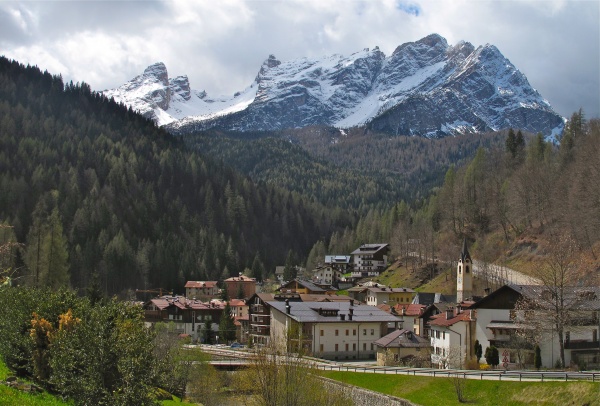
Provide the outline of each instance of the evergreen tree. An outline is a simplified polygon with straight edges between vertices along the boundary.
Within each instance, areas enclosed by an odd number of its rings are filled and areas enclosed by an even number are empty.
[[[58,209],[54,209],[49,219],[46,235],[43,237],[41,250],[44,260],[43,265],[40,269],[39,280],[41,285],[56,289],[70,286],[70,284],[67,243],[63,232],[63,228],[58,213]]]
[[[229,343],[236,339],[236,329],[233,318],[231,314],[231,307],[229,302],[227,302],[222,314],[219,326],[219,335],[225,343]]]
[[[478,342],[480,341],[476,340],[474,346],[475,353],[478,364],[482,356],[482,345]]]
[[[262,261],[261,261],[259,253],[257,252],[254,258],[251,269],[251,277],[255,278],[258,282],[262,281],[264,274],[264,267]]]
[[[505,143],[506,151],[510,154],[512,158],[516,158],[517,148],[517,143],[515,134],[512,128],[509,128],[507,137]]]
[[[534,367],[538,370],[540,369],[542,364],[541,355],[541,349],[540,349],[539,345],[536,344],[534,352]]]
[[[203,343],[206,344],[213,344],[214,342],[214,332],[212,329],[212,323],[210,319],[206,319],[204,324],[203,331]]]
[[[283,274],[283,279],[287,282],[292,280],[296,278],[297,274],[297,269],[294,263],[294,258],[292,250],[289,250],[287,256]]]

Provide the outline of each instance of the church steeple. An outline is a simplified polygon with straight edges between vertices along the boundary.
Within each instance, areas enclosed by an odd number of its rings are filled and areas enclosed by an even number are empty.
[[[467,241],[465,237],[457,268],[457,302],[459,303],[472,297],[473,284],[472,277],[472,260],[469,252],[467,248]]]
[[[463,243],[463,245],[460,258],[462,262],[465,262],[466,258],[467,259],[472,262],[472,260],[469,252],[467,248],[467,240],[468,239],[464,238]]]

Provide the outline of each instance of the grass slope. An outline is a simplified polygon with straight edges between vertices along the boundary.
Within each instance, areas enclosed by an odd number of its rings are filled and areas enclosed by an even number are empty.
[[[406,399],[414,403],[425,406],[452,405],[540,405],[600,405],[600,383],[580,382],[505,382],[482,380],[464,380],[464,392],[467,402],[462,404],[458,401],[454,385],[451,378],[416,377],[397,375],[381,375],[346,372],[325,372],[324,376],[349,384],[390,395]]]

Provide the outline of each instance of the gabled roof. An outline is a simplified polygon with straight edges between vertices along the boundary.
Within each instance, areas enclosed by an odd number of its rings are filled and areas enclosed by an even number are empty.
[[[436,303],[456,303],[456,299],[457,299],[456,295],[448,295],[440,293],[418,292],[413,298],[412,303],[415,304],[430,305]]]
[[[410,303],[412,304],[395,304],[394,308],[397,314],[401,315],[404,308],[404,315],[409,316],[416,317],[422,314],[427,306],[426,305],[418,304],[414,304]]]
[[[385,336],[375,341],[374,344],[379,347],[386,348],[426,348],[431,346],[430,340],[426,339],[415,334],[409,330],[402,329],[400,330],[396,330]]]
[[[311,282],[308,281],[295,279],[281,286],[279,289],[280,290],[287,288],[290,286],[296,286],[297,283],[297,285],[309,290],[312,292],[316,292],[323,293],[327,292],[327,289],[324,289]],[[337,290],[333,288],[329,290]]]
[[[266,303],[273,309],[282,313],[299,322],[312,322],[325,323],[329,322],[342,323],[377,322],[397,322],[402,321],[397,317],[389,314],[373,306],[363,305],[356,305],[352,306],[350,302],[345,301],[333,302],[289,302],[290,309],[290,313],[286,314],[286,302],[271,301]],[[331,312],[337,314],[337,316],[328,316],[319,314],[320,309],[324,313]],[[349,320],[350,309],[353,311],[352,320]],[[345,320],[341,320],[340,315],[344,315]]]
[[[191,300],[181,296],[164,296],[162,297],[152,299],[143,306],[146,308],[151,304],[152,304],[162,311],[170,307],[174,307],[183,310],[187,309],[196,310],[216,309],[223,310],[225,306],[222,302],[218,301],[204,302],[197,300]]]
[[[216,287],[218,282],[216,281],[187,281],[185,285],[185,288],[212,288]]]
[[[389,244],[385,243],[379,243],[375,244],[365,244],[361,245],[358,249],[354,250],[351,254],[354,255],[374,254],[384,249],[389,249]]]

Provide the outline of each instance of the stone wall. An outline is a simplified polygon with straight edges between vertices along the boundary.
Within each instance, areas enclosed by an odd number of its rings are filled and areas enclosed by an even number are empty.
[[[329,387],[343,390],[345,393],[349,393],[354,402],[354,406],[416,406],[416,405],[404,399],[376,392],[362,388],[326,378],[321,378],[324,382],[326,388]],[[374,377],[375,378],[385,379],[385,375]]]

